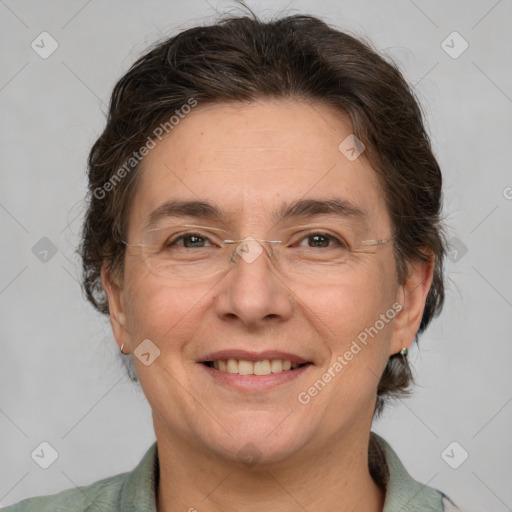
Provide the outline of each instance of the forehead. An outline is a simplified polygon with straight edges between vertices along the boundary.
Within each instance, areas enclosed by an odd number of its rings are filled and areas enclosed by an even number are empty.
[[[338,145],[352,133],[350,122],[338,112],[324,105],[287,100],[265,100],[247,104],[234,103],[198,106],[175,126],[170,133],[151,150],[141,163],[138,183],[130,216],[130,226],[142,226],[158,208],[170,201],[202,201],[217,205],[226,222],[242,225],[258,224],[275,220],[284,207],[300,200],[341,200],[361,211],[369,223],[380,229],[388,228],[388,218],[382,193],[376,173],[362,156],[351,162],[340,150]]]

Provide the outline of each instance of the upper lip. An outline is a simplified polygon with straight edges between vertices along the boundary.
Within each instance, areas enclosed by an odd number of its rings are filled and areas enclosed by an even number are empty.
[[[231,359],[252,361],[252,362],[264,360],[281,359],[279,360],[289,361],[293,364],[302,364],[311,362],[291,353],[274,350],[259,352],[253,352],[237,349],[228,349],[214,352],[208,354],[199,361],[201,362],[223,360]]]

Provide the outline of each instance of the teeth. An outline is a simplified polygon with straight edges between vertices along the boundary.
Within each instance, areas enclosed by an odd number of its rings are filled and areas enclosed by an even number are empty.
[[[272,373],[278,373],[297,368],[299,364],[293,364],[288,360],[273,359],[271,360],[267,359],[255,362],[244,360],[229,359],[227,360],[221,360],[213,361],[214,368],[220,371],[236,374],[245,375],[268,375]]]
[[[254,365],[252,362],[244,360],[239,360],[238,363],[238,373],[241,375],[249,375],[254,374]]]
[[[253,366],[254,374],[257,375],[267,375],[271,373],[271,369],[270,362],[269,360],[262,360],[264,361],[260,361],[254,362]]]
[[[274,359],[275,360],[271,360],[270,366],[271,364],[271,369],[272,373],[278,373],[282,371],[283,369],[283,364],[282,360]]]
[[[228,373],[238,374],[238,370],[239,364],[238,366],[238,361],[233,359],[228,359],[227,362],[227,368],[226,368]]]

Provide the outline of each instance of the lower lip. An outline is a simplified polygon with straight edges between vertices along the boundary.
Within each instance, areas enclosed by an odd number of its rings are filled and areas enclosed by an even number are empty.
[[[284,384],[292,381],[304,373],[311,366],[311,363],[292,370],[283,371],[260,376],[256,375],[244,375],[234,374],[218,370],[205,365],[206,364],[199,363],[217,382],[232,387],[241,391],[257,391],[257,392],[270,390]]]

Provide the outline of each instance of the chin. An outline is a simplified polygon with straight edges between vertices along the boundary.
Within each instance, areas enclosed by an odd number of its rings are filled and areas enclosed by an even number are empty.
[[[266,414],[272,416],[271,421],[245,414],[245,421],[222,423],[227,432],[220,427],[214,432],[210,431],[206,443],[217,456],[233,462],[239,462],[249,467],[274,464],[285,461],[300,451],[312,436],[308,434],[308,430],[306,426],[284,415],[276,421],[275,415]]]

